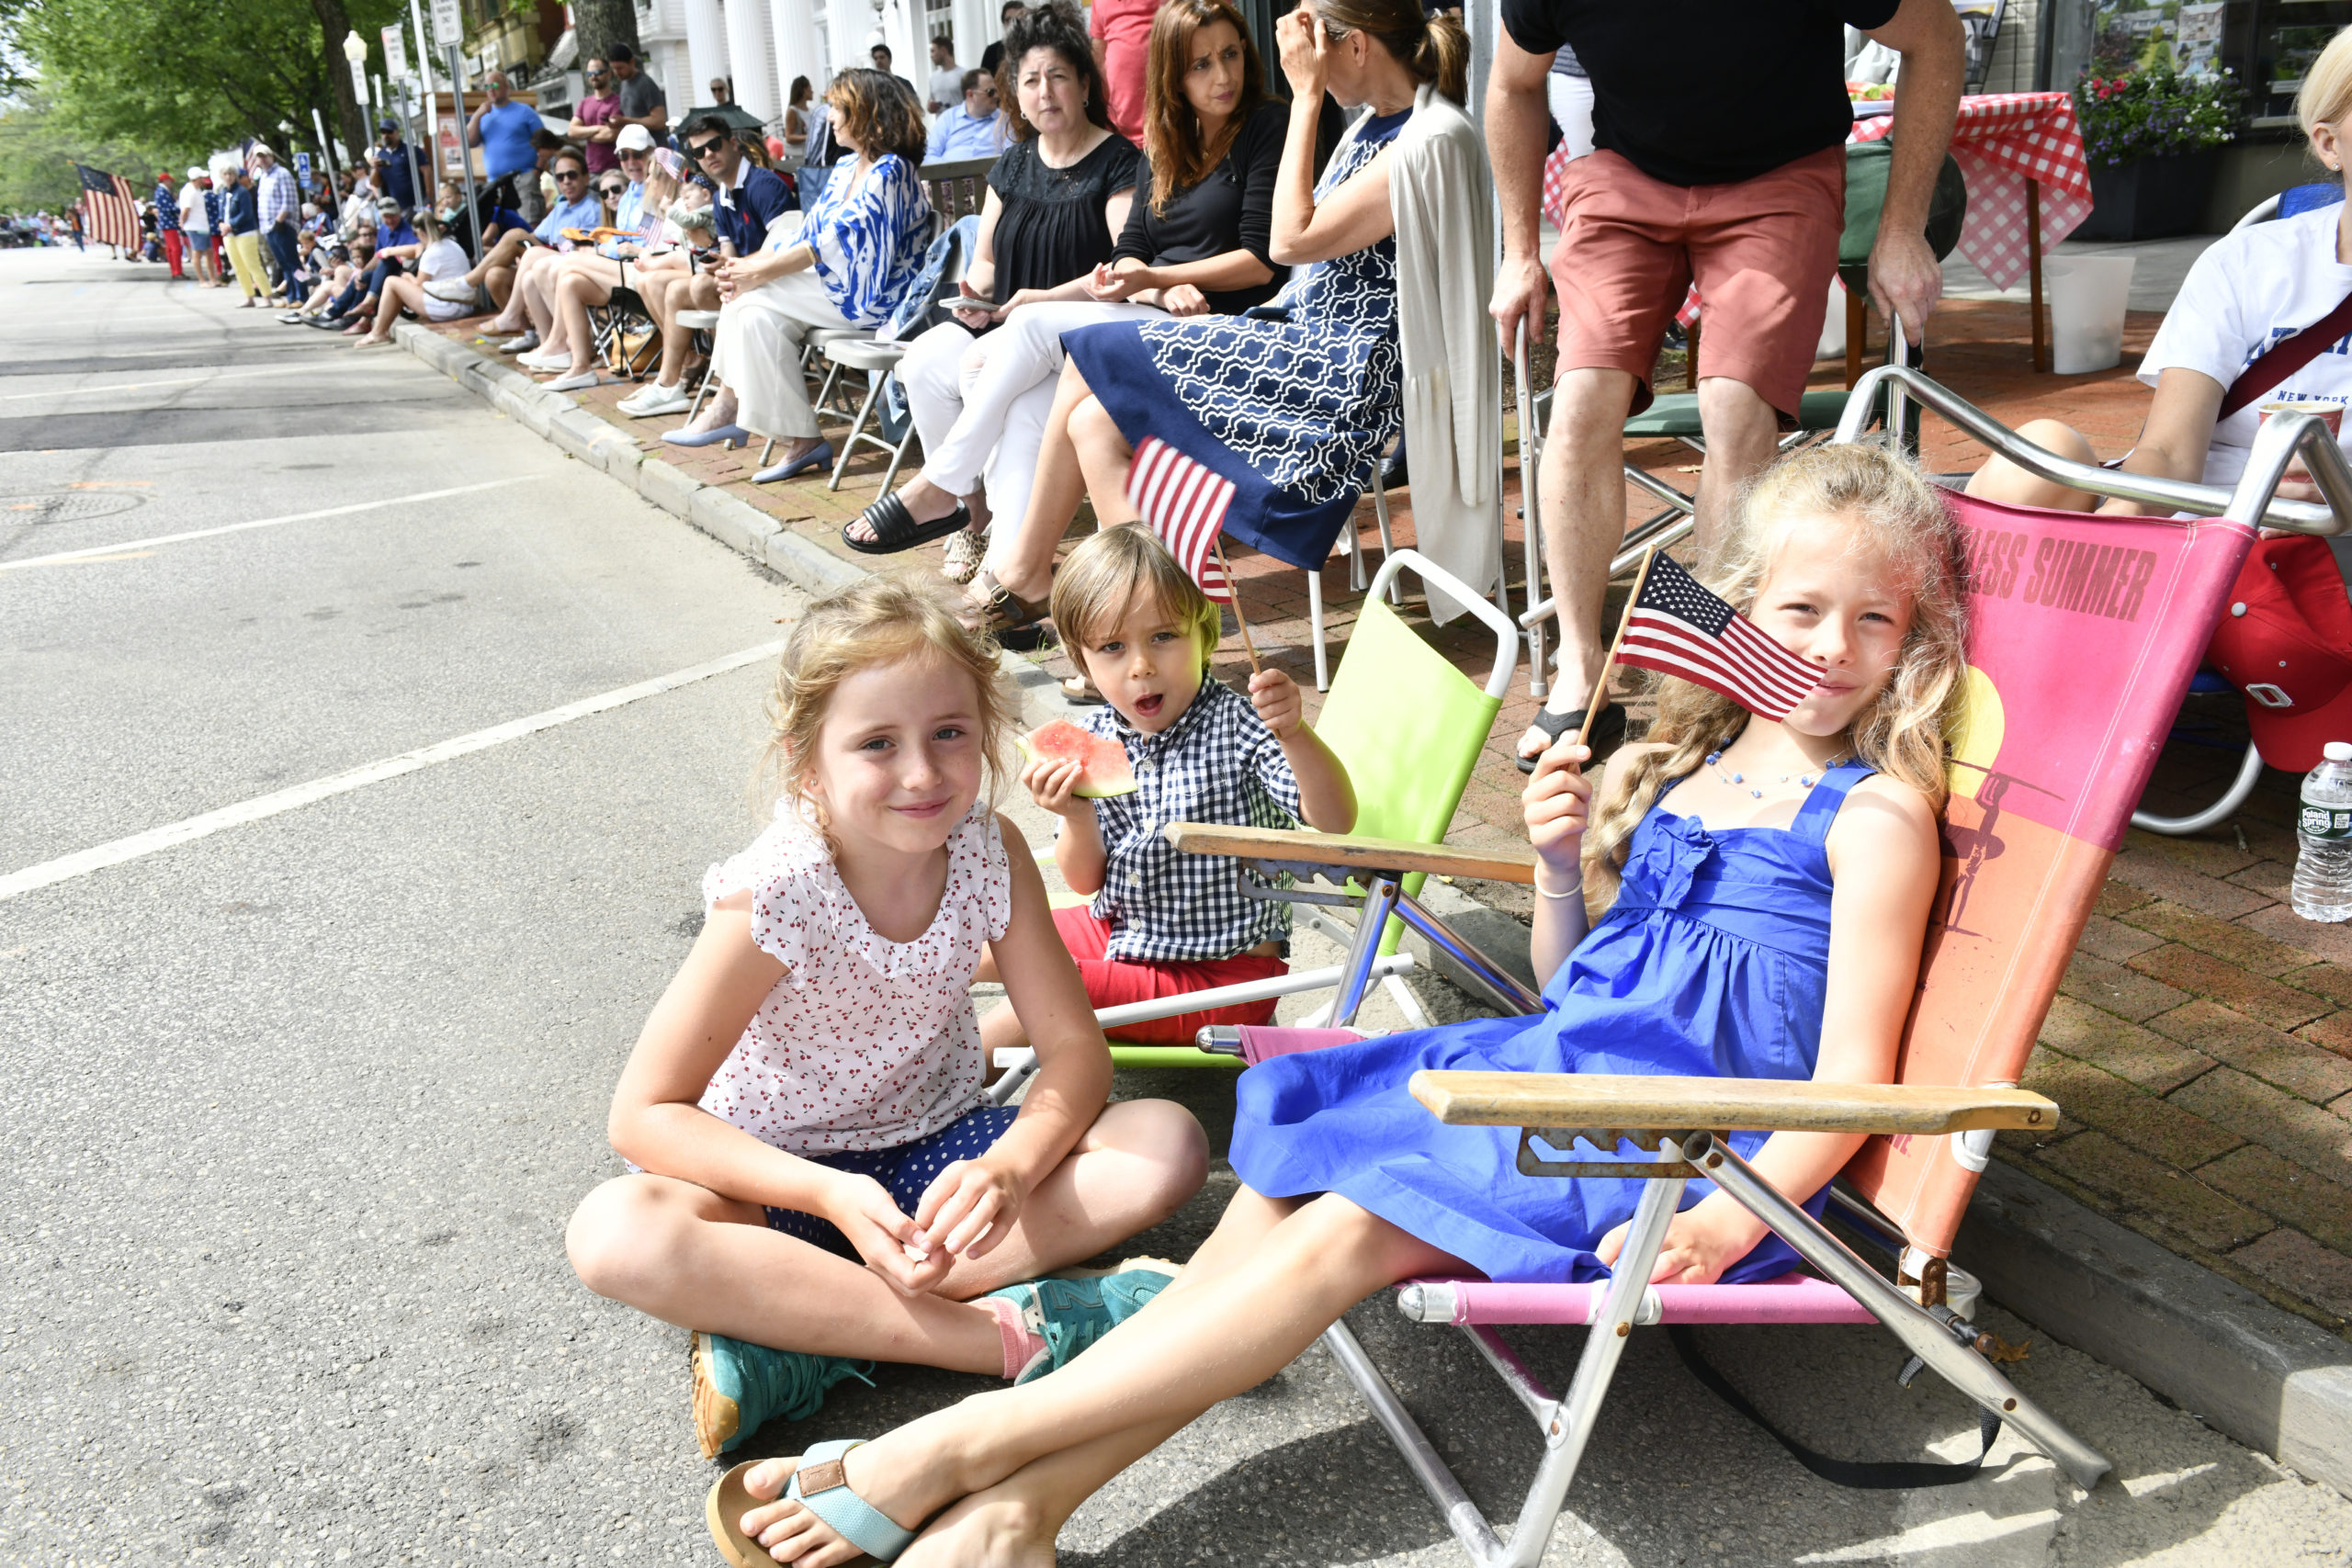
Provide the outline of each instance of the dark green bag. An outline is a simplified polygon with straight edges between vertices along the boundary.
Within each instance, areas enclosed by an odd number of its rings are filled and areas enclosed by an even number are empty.
[[[1893,151],[1892,137],[1847,145],[1845,224],[1838,249],[1838,274],[1848,288],[1859,294],[1867,290],[1868,259],[1875,241],[1885,197]],[[1966,216],[1967,194],[1964,179],[1956,162],[1947,153],[1932,197],[1925,234],[1936,257],[1940,262],[1956,247]]]

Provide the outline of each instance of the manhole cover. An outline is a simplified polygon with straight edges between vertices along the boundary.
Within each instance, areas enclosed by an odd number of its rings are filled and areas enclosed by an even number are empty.
[[[0,496],[0,524],[37,525],[111,515],[130,511],[148,499],[144,495],[117,491],[72,491],[56,493]]]

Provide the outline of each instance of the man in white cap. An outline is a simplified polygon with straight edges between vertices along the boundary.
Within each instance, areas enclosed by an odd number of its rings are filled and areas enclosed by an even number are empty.
[[[213,250],[212,223],[208,204],[209,176],[200,164],[187,169],[187,183],[180,189],[177,199],[180,224],[198,281],[205,288],[221,287]]]
[[[278,163],[273,149],[266,143],[255,142],[250,153],[256,187],[262,241],[291,299],[294,276],[299,265],[295,237],[299,223],[300,188],[291,172]]]

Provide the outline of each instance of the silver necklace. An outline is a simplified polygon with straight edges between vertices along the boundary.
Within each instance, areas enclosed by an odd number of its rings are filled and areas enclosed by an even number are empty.
[[[1724,752],[1719,749],[1706,755],[1704,761],[1727,786],[1745,788],[1751,797],[1761,798],[1765,793],[1765,788],[1749,784],[1743,773],[1725,774],[1719,764]],[[1785,786],[1792,782],[1805,789],[1811,789],[1821,775],[1844,763],[1848,759],[1848,753],[1841,753],[1823,766],[1819,773],[1800,773],[1778,775],[1778,786]]]

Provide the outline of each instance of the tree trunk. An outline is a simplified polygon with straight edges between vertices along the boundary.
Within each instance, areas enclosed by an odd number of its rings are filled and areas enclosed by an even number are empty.
[[[353,28],[341,0],[310,0],[310,4],[322,27],[335,112],[334,119],[346,148],[363,151],[372,140],[368,128],[366,105],[354,95],[347,61],[342,53],[344,40]],[[339,153],[335,160],[339,166],[345,160]]]
[[[572,5],[579,59],[603,58],[615,43],[625,43],[639,53],[642,62],[635,0],[574,0]]]

